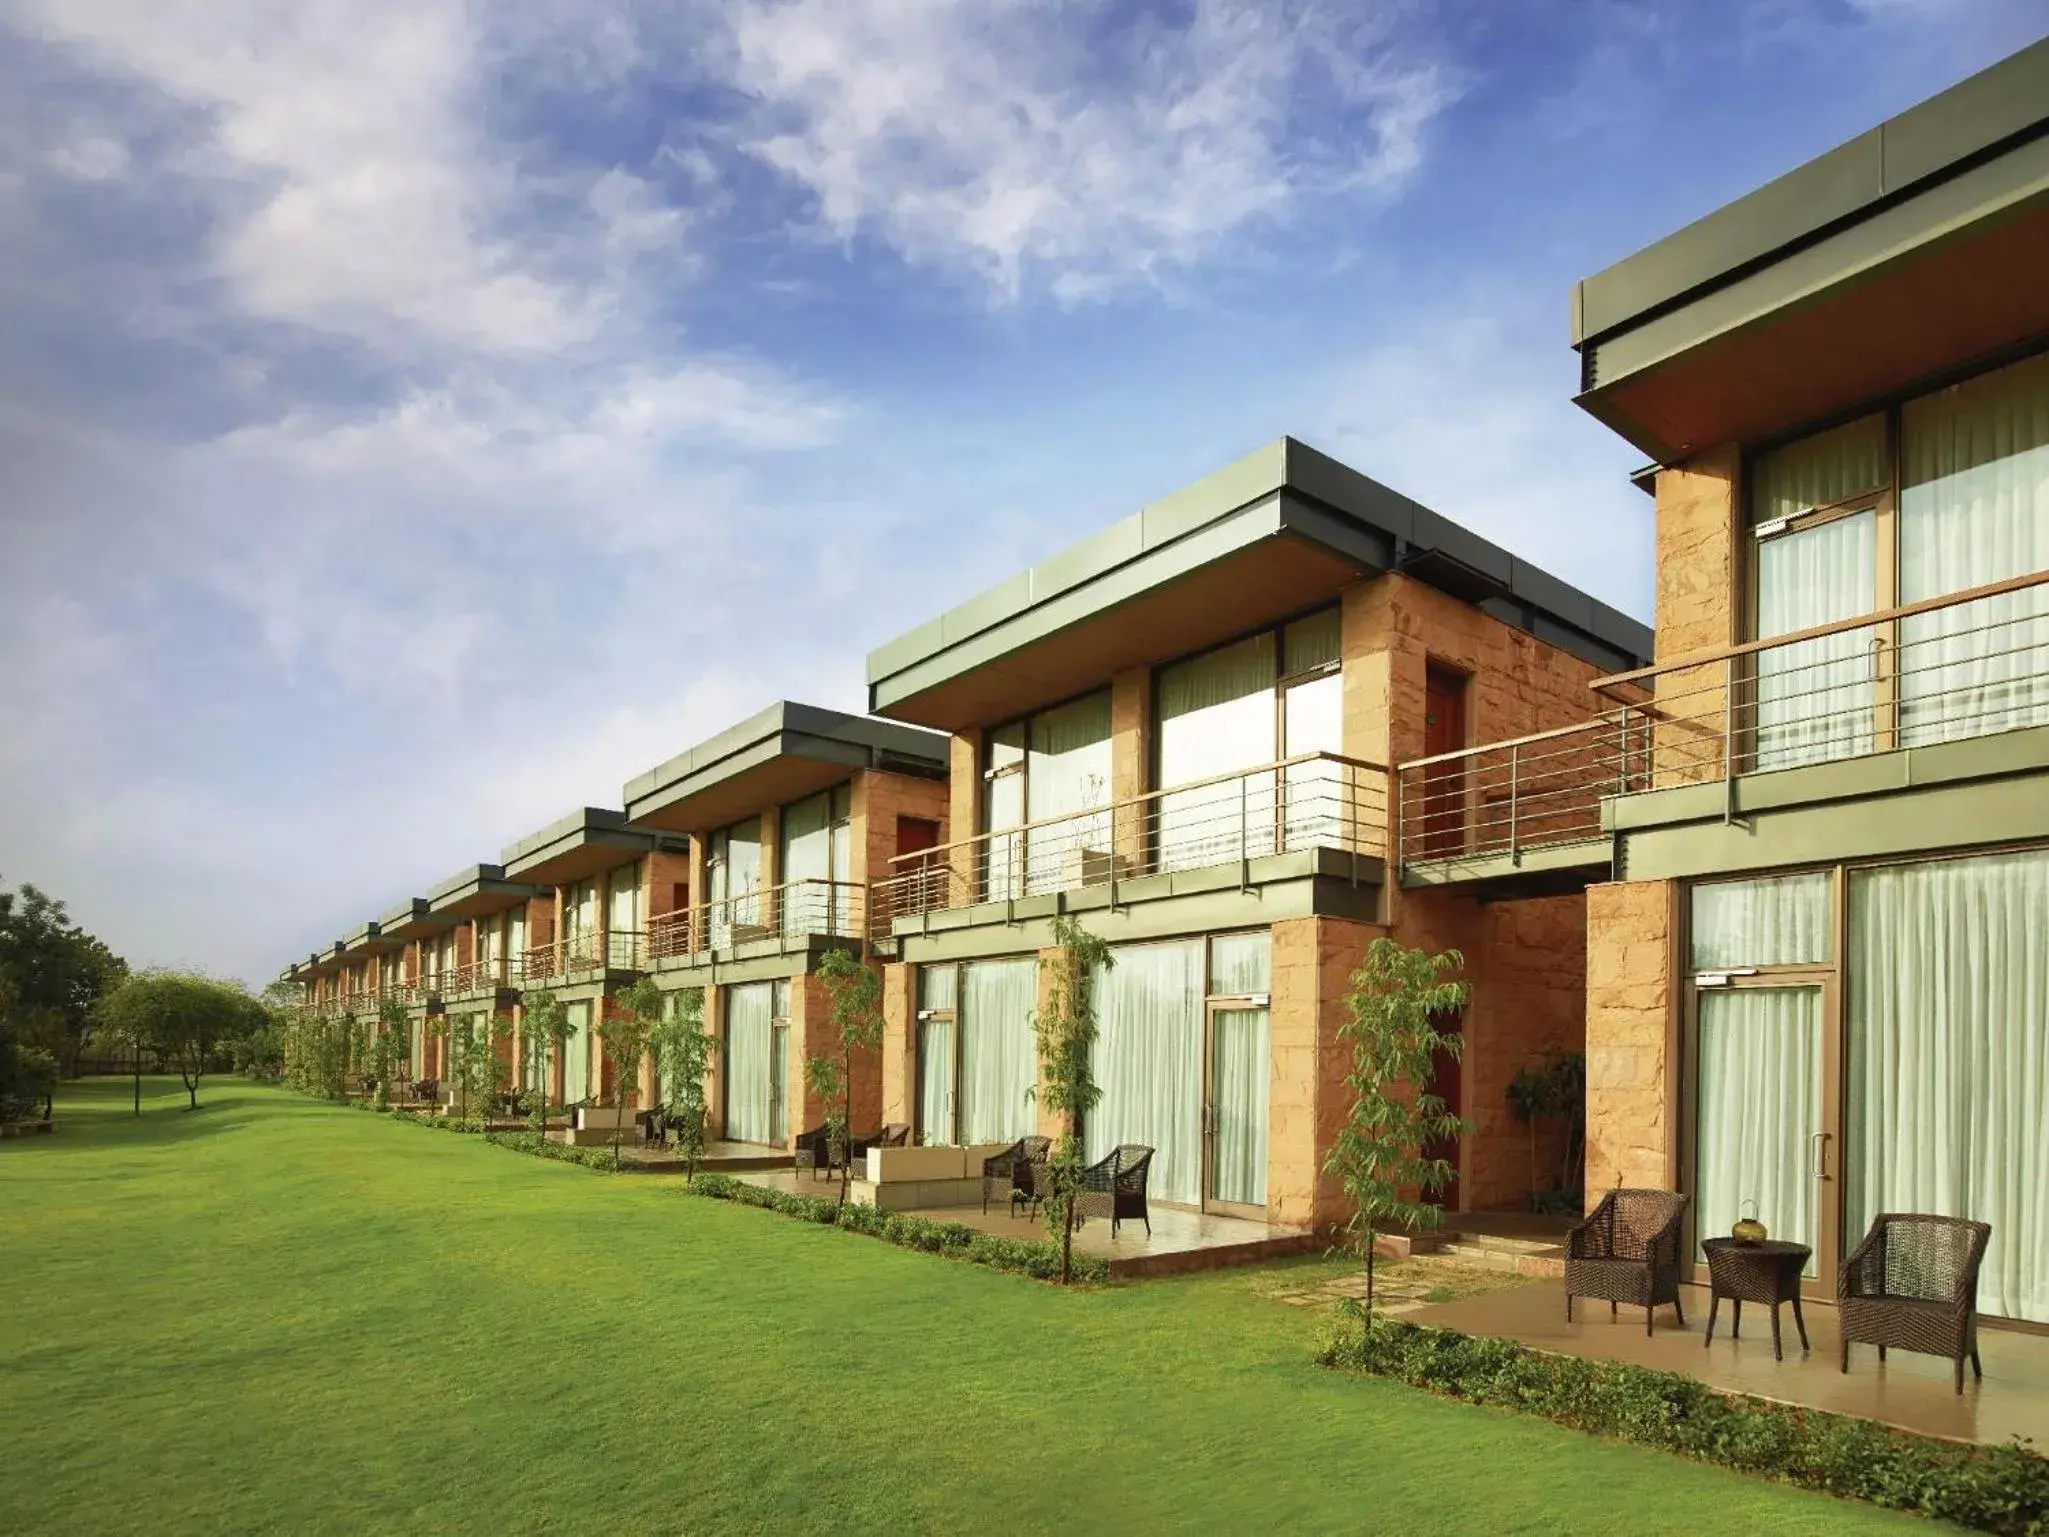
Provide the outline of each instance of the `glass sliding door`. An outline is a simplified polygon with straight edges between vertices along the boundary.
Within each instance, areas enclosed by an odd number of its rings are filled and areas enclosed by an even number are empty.
[[[566,1010],[573,1032],[563,1044],[563,1102],[571,1106],[583,1103],[590,1095],[591,1016],[592,1006],[588,1000],[567,1003]]]
[[[791,1133],[788,1121],[789,1089],[790,989],[787,980],[778,980],[771,984],[771,1019],[769,1049],[768,1122],[769,1130],[768,1141],[773,1145],[787,1145]]]
[[[1979,1307],[1989,1313],[2049,1323],[2049,1002],[2049,850],[1850,871],[1848,892],[1846,1238],[1856,1241],[1880,1211],[1926,1212],[1984,1220],[1993,1228],[1980,1280]]]
[[[774,984],[765,982],[731,986],[727,992],[725,1098],[725,1138],[759,1145],[773,1142],[772,1112],[773,1082]]]
[[[957,1136],[963,1145],[1014,1141],[1035,1131],[1036,1105],[1030,1096],[1036,1080],[1037,1058],[1031,1017],[1036,1006],[1038,964],[1035,958],[964,963],[959,974]]]
[[[1003,901],[1024,895],[1024,835],[1019,831],[1025,820],[1026,722],[1015,722],[989,732],[983,790],[983,828],[989,835],[982,883],[984,900]]]
[[[1271,853],[1275,794],[1272,776],[1240,773],[1274,762],[1277,636],[1267,632],[1161,669],[1158,680],[1157,783],[1166,793],[1158,797],[1155,835],[1158,869],[1187,869]],[[1172,790],[1186,783],[1197,788]]]
[[[1756,1215],[1773,1237],[1805,1243],[1820,1254],[1822,1245],[1823,989],[1807,986],[1729,986],[1698,994],[1698,1076],[1695,1205],[1698,1238],[1726,1235],[1740,1216]],[[1807,1275],[1821,1275],[1817,1262],[1810,1260]]]
[[[1025,834],[1026,892],[1033,895],[1108,880],[1110,855],[1110,694],[1106,689],[1035,715],[1030,721],[1025,770],[1025,813],[1028,824],[1053,823],[1030,828]]]
[[[1868,630],[1852,630],[1764,650],[1757,657],[1754,764],[1761,772],[1872,752],[1877,698],[1874,635]],[[1878,512],[1873,506],[1763,539],[1757,550],[1757,633],[1766,639],[1870,612],[1875,608]]]
[[[1213,1004],[1209,1016],[1210,1177],[1207,1206],[1251,1214],[1256,1208],[1262,1216],[1267,1197],[1269,1074],[1269,1014],[1265,1007],[1239,1007]]]
[[[915,1133],[919,1145],[955,1145],[958,1141],[955,1113],[957,1076],[956,1033],[958,968],[951,964],[921,967],[918,976],[917,1096]]]
[[[1197,1206],[1203,1197],[1203,1138],[1205,945],[1199,941],[1117,947],[1113,966],[1093,979],[1100,1028],[1093,1055],[1094,1074],[1103,1098],[1085,1119],[1085,1151],[1092,1162],[1123,1144],[1142,1144],[1155,1149],[1148,1189],[1153,1200]]]
[[[1902,407],[1898,601],[1909,603],[2049,569],[2049,355],[2040,355],[1970,380]],[[1900,741],[1905,747],[2049,723],[2049,587],[2039,586],[1901,620],[1899,639]]]
[[[1291,760],[1315,753],[1343,753],[1343,699],[1340,612],[1333,608],[1288,625],[1283,633],[1282,756]],[[1290,764],[1286,772],[1282,835],[1285,848],[1347,847],[1355,819],[1343,766],[1327,761]]]
[[[1691,1086],[1684,1121],[1684,1186],[1693,1198],[1691,1260],[1704,1265],[1700,1241],[1728,1234],[1738,1218],[1754,1211],[1773,1237],[1804,1243],[1814,1251],[1806,1271],[1817,1295],[1830,1294],[1840,1254],[1840,1049],[1834,945],[1837,881],[1832,871],[1816,871],[1695,885],[1691,891],[1687,999],[1687,1075]]]

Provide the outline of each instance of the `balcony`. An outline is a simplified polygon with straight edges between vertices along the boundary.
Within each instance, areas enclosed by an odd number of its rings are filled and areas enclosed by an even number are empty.
[[[1405,885],[1474,885],[1531,895],[1606,878],[1626,845],[1628,878],[1745,867],[1782,857],[1837,858],[1921,847],[1914,837],[1939,822],[1944,845],[2039,835],[2041,790],[2014,777],[2049,768],[2049,570],[1599,680],[1594,687],[1614,707],[1578,724],[1398,766],[1400,872]],[[1949,794],[1926,802],[1914,826],[1872,803],[1890,794]],[[1791,813],[1824,805],[1835,808],[1827,821],[1790,822]],[[1670,836],[1677,827],[1711,825],[1735,831]]]
[[[533,988],[570,985],[600,980],[612,973],[645,971],[647,950],[645,935],[633,930],[611,930],[574,934],[563,939],[528,947],[508,968],[508,980],[499,985]]]
[[[752,891],[660,915],[651,920],[646,935],[647,956],[656,970],[698,965],[737,954],[773,954],[812,948],[814,939],[861,941],[865,936],[869,900],[867,890],[856,883],[810,878]]]
[[[935,914],[986,909],[989,921],[1012,922],[1029,913],[1064,906],[1069,893],[1099,889],[1109,906],[1233,888],[1241,892],[1275,879],[1334,874],[1378,886],[1388,830],[1388,772],[1383,766],[1332,754],[1307,754],[965,839],[893,860],[891,873],[870,888],[871,938],[880,945],[932,927]]]

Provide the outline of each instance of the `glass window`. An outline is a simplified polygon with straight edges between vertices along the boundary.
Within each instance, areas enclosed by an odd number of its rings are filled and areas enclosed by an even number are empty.
[[[613,932],[630,933],[639,929],[641,864],[637,861],[611,872],[608,905],[608,926]]]
[[[1211,941],[1211,960],[1210,995],[1218,997],[1241,997],[1267,993],[1270,989],[1271,940],[1268,930],[1251,933],[1215,936]]]
[[[1899,602],[1910,603],[2049,568],[2049,353],[2000,369],[1906,405],[1902,413],[1902,487],[1899,524]],[[1902,620],[1899,659],[1902,744],[1908,746],[2049,723],[2049,588],[2038,587]]]
[[[1749,498],[1752,523],[1764,523],[1791,517],[1890,485],[1892,479],[1887,460],[1886,418],[1882,412],[1871,415],[1756,456],[1749,465]]]
[[[1282,671],[1285,676],[1296,677],[1308,673],[1337,667],[1341,660],[1341,614],[1339,608],[1332,607],[1290,623],[1284,630]]]
[[[959,1138],[964,1145],[1012,1141],[1035,1131],[1036,1109],[1031,1093],[1036,1080],[1037,1059],[1032,1017],[1036,1006],[1038,965],[1035,958],[967,963],[960,968],[960,1007],[957,1025],[959,1093],[957,1108]]]
[[[926,1011],[952,1011],[956,1005],[956,968],[951,965],[921,967],[919,973],[919,1008]]]
[[[847,933],[851,893],[840,888],[852,880],[851,786],[843,785],[785,806],[782,813],[780,835],[781,859],[779,880],[786,888],[782,924],[785,934]]]
[[[1855,629],[1761,651],[1757,665],[1756,767],[1767,770],[1855,755],[1872,750],[1874,695],[1871,629]],[[1757,634],[1766,638],[1872,612],[1876,606],[1878,528],[1876,511],[1862,511],[1762,541],[1757,550]]]
[[[1109,690],[1103,690],[989,732],[983,795],[985,829],[996,835],[1026,823],[1053,822],[1015,837],[996,836],[989,839],[985,891],[989,900],[1050,891],[1107,878],[1111,767]]]
[[[1093,979],[1100,1026],[1091,1064],[1103,1098],[1085,1118],[1086,1156],[1094,1162],[1125,1142],[1154,1148],[1149,1187],[1155,1200],[1193,1204],[1202,1198],[1204,1051],[1204,944],[1199,941],[1116,947],[1113,966]]]
[[[1692,888],[1691,963],[1694,970],[1738,967],[1826,963],[1830,957],[1832,876],[1826,870],[1740,881],[1699,884]]]

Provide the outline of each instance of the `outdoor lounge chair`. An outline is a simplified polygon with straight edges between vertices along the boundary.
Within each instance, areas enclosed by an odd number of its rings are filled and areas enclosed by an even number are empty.
[[[1837,1290],[1842,1372],[1849,1370],[1849,1349],[1852,1341],[1877,1345],[1881,1363],[1890,1347],[1949,1357],[1953,1361],[1955,1393],[1962,1394],[1964,1361],[1968,1358],[1976,1378],[1983,1380],[1977,1345],[1976,1283],[1992,1229],[1984,1222],[1936,1215],[1879,1214],[1867,1235],[1840,1267]]]
[[[1154,1148],[1126,1143],[1083,1171],[1079,1210],[1084,1217],[1109,1217],[1114,1240],[1122,1220],[1134,1218],[1143,1221],[1149,1238],[1150,1228],[1147,1189]]]
[[[438,1103],[441,1086],[436,1078],[426,1078],[413,1083],[411,1087],[412,1096],[415,1101],[429,1103]]]
[[[658,1144],[664,1140],[667,1122],[667,1106],[658,1104],[647,1109],[638,1111],[635,1118],[643,1143]]]
[[[1032,1135],[1021,1139],[999,1153],[982,1161],[982,1209],[986,1214],[991,1199],[1000,1191],[1012,1204],[1013,1210],[1020,1199],[1034,1207],[1045,1197],[1045,1166],[1050,1155],[1051,1139]]]
[[[793,1169],[813,1169],[815,1177],[822,1177],[842,1167],[834,1158],[828,1126],[822,1125],[799,1134],[793,1145]],[[867,1148],[875,1143],[878,1133],[864,1136],[850,1135],[846,1155],[848,1164],[857,1163],[864,1158]]]
[[[1689,1198],[1667,1190],[1618,1188],[1608,1191],[1594,1211],[1571,1229],[1568,1240],[1565,1279],[1567,1321],[1571,1321],[1573,1296],[1611,1301],[1611,1317],[1620,1303],[1646,1307],[1646,1335],[1653,1333],[1653,1309],[1669,1302],[1682,1328],[1685,1323],[1679,1297],[1680,1232]]]

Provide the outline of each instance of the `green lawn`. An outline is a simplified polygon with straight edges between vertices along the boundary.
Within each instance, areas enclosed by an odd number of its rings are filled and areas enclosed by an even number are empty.
[[[119,1082],[71,1089],[59,1102],[60,1134],[0,1146],[0,1529],[11,1533],[208,1531],[665,1532],[1237,1530],[1847,1532],[1907,1520],[1310,1365],[1314,1315],[1274,1302],[1271,1268],[1070,1293],[749,1209],[686,1197],[661,1178],[608,1177],[224,1079],[187,1115],[175,1083],[150,1083],[139,1123]]]

